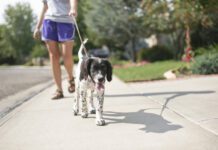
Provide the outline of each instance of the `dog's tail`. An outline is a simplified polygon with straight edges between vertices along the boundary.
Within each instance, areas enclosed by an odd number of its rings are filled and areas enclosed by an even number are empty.
[[[84,56],[84,51],[83,53],[84,46],[87,42],[88,41],[87,37],[83,42],[82,44],[81,42],[80,50],[79,48],[78,55],[79,59],[82,59]]]

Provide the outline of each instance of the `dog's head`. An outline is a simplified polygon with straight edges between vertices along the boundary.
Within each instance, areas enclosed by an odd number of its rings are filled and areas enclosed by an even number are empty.
[[[85,79],[87,79],[89,75],[90,77],[95,84],[98,89],[100,89],[104,88],[104,85],[106,78],[109,83],[112,79],[112,68],[111,64],[108,60],[95,58],[89,58],[83,66],[83,75]]]

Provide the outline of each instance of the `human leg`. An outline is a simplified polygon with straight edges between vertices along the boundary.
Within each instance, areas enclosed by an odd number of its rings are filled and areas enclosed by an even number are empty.
[[[50,61],[51,63],[53,76],[55,83],[57,87],[57,90],[62,92],[61,74],[61,69],[59,61],[60,59],[60,54],[58,46],[58,43],[54,41],[46,41],[46,46],[49,52]]]
[[[74,68],[73,57],[72,53],[73,45],[73,41],[65,41],[67,42],[63,42],[62,45],[62,51],[64,63],[64,65],[68,75],[68,83],[69,81],[68,91],[71,93],[75,91],[75,87],[73,73],[73,66]]]
[[[62,51],[64,63],[64,65],[68,75],[68,80],[72,80],[73,78],[73,66],[74,64],[72,59],[73,57],[72,53],[73,45],[73,41],[68,41],[64,42],[60,45],[62,45]]]

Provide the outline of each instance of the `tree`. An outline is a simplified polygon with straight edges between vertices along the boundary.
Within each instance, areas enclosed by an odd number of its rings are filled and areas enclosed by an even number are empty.
[[[32,36],[32,26],[34,18],[33,15],[32,10],[30,7],[29,3],[18,3],[14,6],[9,5],[6,9],[5,12],[6,28],[5,30],[6,34],[4,34],[4,38],[7,43],[7,45],[10,45],[16,59],[17,62],[20,63],[24,62],[25,60],[29,55],[32,49],[33,49],[34,43]]]
[[[204,17],[201,19],[204,20],[200,23],[199,23],[197,28],[192,35],[192,45],[194,49],[196,49],[200,47],[207,47],[218,43],[218,11],[217,13],[218,7],[218,1],[216,0],[199,0],[199,1],[202,6],[204,14]]]
[[[125,45],[130,42],[132,43],[132,59],[135,60],[136,48],[136,43],[139,38],[145,38],[152,34],[156,34],[158,36],[162,34],[166,35],[170,37],[170,43],[165,44],[174,50],[174,58],[179,59],[184,53],[184,49],[192,49],[191,35],[198,27],[200,23],[203,27],[208,27],[217,22],[217,15],[216,11],[218,6],[216,0],[198,0],[194,1],[190,0],[139,0],[135,1],[129,0],[119,0],[115,1],[99,0],[86,0],[86,6],[85,23],[87,27],[87,31],[90,38],[97,45],[102,45],[106,43],[109,47],[118,47],[124,49]]]
[[[145,31],[142,25],[143,18],[141,16],[139,8],[140,2],[136,1],[126,0],[127,1],[121,0],[112,1],[104,0],[87,0],[88,8],[87,6],[88,12],[85,17],[85,22],[88,28],[88,32],[94,41],[95,45],[102,45],[106,43],[110,47],[122,47],[123,49],[128,42],[132,42],[132,52],[131,56],[133,61],[136,61],[136,44],[137,40],[145,34]]]
[[[7,34],[6,25],[0,25],[0,64],[8,63],[9,64],[13,64],[15,61],[15,56],[16,58],[15,51],[14,52],[11,46],[7,41],[5,38],[5,37]]]
[[[187,49],[192,48],[190,34],[198,28],[199,24],[201,24],[206,27],[211,26],[212,24],[212,18],[216,16],[210,14],[214,14],[214,10],[217,10],[217,1],[215,0],[208,1],[202,0],[198,0],[194,1],[190,0],[143,0],[142,7],[145,12],[144,26],[148,28],[153,32],[157,34],[159,33],[163,33],[171,35],[172,39],[172,45],[174,45],[175,53],[175,58],[179,58],[184,52],[184,48],[186,44]]]

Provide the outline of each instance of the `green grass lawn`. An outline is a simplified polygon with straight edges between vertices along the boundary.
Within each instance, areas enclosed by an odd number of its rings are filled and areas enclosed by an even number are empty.
[[[114,72],[117,77],[126,82],[141,81],[147,81],[164,79],[163,74],[165,72],[171,69],[177,69],[186,65],[186,63],[177,61],[165,61],[161,62],[157,62],[143,65],[144,66],[136,66],[125,68],[114,68]]]

